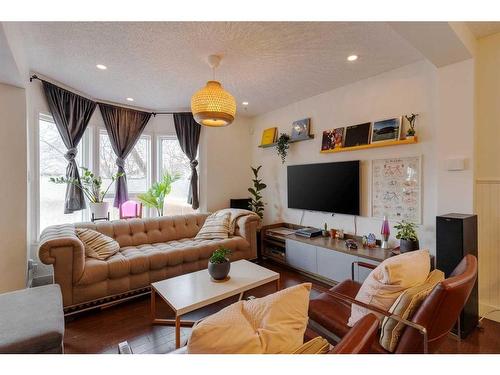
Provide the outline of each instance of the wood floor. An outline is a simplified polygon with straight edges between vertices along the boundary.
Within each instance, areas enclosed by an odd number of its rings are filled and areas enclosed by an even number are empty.
[[[175,349],[175,336],[173,327],[161,326],[155,326],[151,325],[150,304],[149,297],[141,297],[134,300],[116,305],[102,310],[98,309],[73,316],[67,318],[64,345],[67,354],[88,353],[117,353],[117,343],[127,340],[135,353],[167,353]],[[461,342],[451,336],[441,347],[440,353],[500,353],[500,323],[484,319],[482,329],[478,329]],[[267,267],[279,272],[281,276],[281,287],[285,288],[303,282],[313,282],[312,298],[329,287],[297,273],[273,264],[263,264]],[[215,312],[237,300],[236,297],[187,315],[185,319],[197,319]],[[246,294],[258,297],[274,292],[275,284],[269,284],[250,291]],[[173,317],[167,305],[158,301],[158,313],[167,317]],[[189,336],[191,328],[181,328],[181,340],[185,341]]]

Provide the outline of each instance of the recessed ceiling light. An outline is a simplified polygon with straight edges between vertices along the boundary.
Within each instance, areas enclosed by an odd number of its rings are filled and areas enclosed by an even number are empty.
[[[101,70],[106,70],[107,68],[106,66],[101,64],[97,64],[96,67]]]
[[[134,101],[134,99],[130,97],[127,97],[126,100],[132,102]]]
[[[244,106],[246,106],[250,103],[246,101],[242,102],[243,107]]]
[[[358,57],[357,55],[351,55],[347,57],[347,60],[351,62],[354,61],[355,61],[359,58]]]

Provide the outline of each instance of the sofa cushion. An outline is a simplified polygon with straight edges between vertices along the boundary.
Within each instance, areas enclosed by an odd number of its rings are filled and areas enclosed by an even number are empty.
[[[196,235],[195,239],[224,239],[229,237],[230,227],[230,220],[231,216],[229,212],[221,215],[214,213],[207,218],[203,226]]]
[[[227,307],[203,320],[193,328],[191,336],[188,342],[188,353],[209,354],[265,354],[292,353],[303,344],[303,339],[308,320],[307,314],[311,284],[305,283],[285,289],[265,297],[246,301],[240,301]]]
[[[86,228],[76,228],[75,230],[78,237],[83,243],[85,248],[85,252],[87,257],[95,258],[100,260],[104,260],[108,258],[112,255],[118,252],[120,249],[119,243],[107,236],[99,232]]]
[[[434,287],[440,282],[444,280],[445,276],[443,272],[439,270],[433,270],[429,275],[425,282],[411,288],[406,289],[398,298],[391,307],[389,312],[404,319],[410,319],[426,297],[430,294]],[[396,321],[388,317],[384,317],[381,328],[380,341],[380,345],[387,350],[391,352],[395,350],[402,332],[406,326],[402,323]]]
[[[373,270],[365,280],[355,298],[357,300],[366,304],[372,305],[386,311],[390,308],[395,301],[404,290],[422,283],[426,280],[430,270],[430,256],[428,250],[419,250],[398,255],[385,260]],[[352,327],[357,321],[370,312],[366,309],[353,304],[351,308],[351,315],[348,322],[348,326]],[[383,316],[376,314],[381,320]]]
[[[64,319],[61,292],[58,284],[20,290],[0,295],[0,353],[62,353],[62,347],[64,331]]]

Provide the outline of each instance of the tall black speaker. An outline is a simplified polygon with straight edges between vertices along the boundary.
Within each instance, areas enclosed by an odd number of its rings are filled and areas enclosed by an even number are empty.
[[[477,257],[478,253],[478,242],[477,215],[470,215],[453,213],[445,215],[438,216],[436,222],[436,267],[444,272],[447,278],[467,253]],[[478,288],[476,279],[476,283],[460,317],[461,333],[461,337],[465,337],[478,325]]]

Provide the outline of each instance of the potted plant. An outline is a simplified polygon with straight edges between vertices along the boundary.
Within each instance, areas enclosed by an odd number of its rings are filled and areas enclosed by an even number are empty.
[[[119,177],[123,176],[123,173],[117,173],[111,177],[111,181],[105,190],[102,189],[102,178],[93,174],[89,169],[82,167],[82,175],[79,180],[64,177],[50,178],[50,182],[58,184],[72,184],[78,187],[83,193],[88,200],[91,212],[94,218],[106,218],[109,210],[109,202],[104,202],[104,198],[113,183]]]
[[[323,229],[322,234],[324,237],[328,237],[329,235],[328,227],[326,221],[324,224],[324,231]]]
[[[396,224],[394,228],[398,230],[396,238],[400,240],[400,252],[403,253],[410,251],[417,250],[419,249],[419,243],[416,231],[416,225],[413,223],[404,220]]]
[[[254,175],[254,179],[252,179],[254,187],[248,188],[248,190],[252,196],[251,200],[250,205],[251,210],[257,214],[262,220],[263,218],[264,206],[265,204],[262,199],[261,191],[267,187],[266,184],[262,183],[262,179],[258,179],[258,173],[262,166],[258,166],[257,168],[251,167],[252,171]]]
[[[176,172],[172,174],[166,172],[161,181],[154,183],[148,191],[144,193],[137,195],[138,200],[146,206],[152,208],[156,209],[158,216],[163,216],[164,208],[164,201],[166,197],[170,193],[172,188],[172,184],[181,178],[180,174]]]
[[[409,127],[406,133],[406,139],[412,139],[414,138],[416,133],[415,126],[416,117],[419,115],[413,113],[410,115],[405,115],[405,117],[409,124]]]
[[[284,164],[286,160],[287,155],[287,151],[289,148],[290,137],[288,134],[282,133],[278,139],[277,142],[277,151],[282,161],[282,164]]]
[[[209,259],[208,266],[208,271],[211,277],[215,280],[224,280],[228,276],[230,269],[230,262],[228,258],[231,253],[231,250],[222,246],[221,246],[216,250],[215,250]]]

